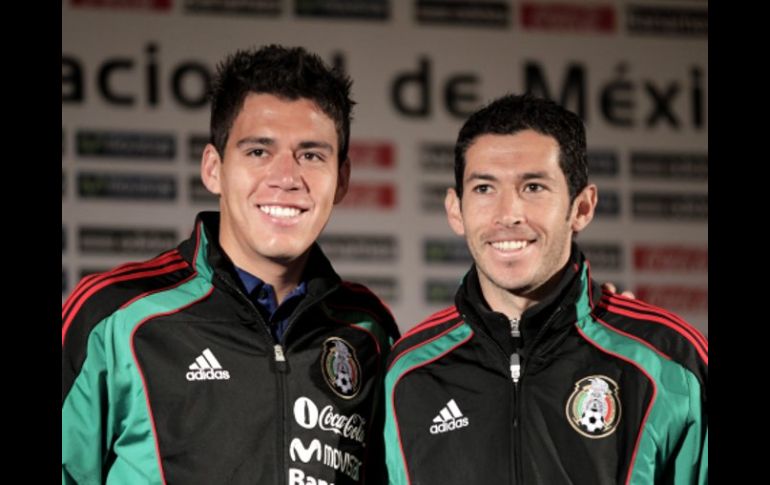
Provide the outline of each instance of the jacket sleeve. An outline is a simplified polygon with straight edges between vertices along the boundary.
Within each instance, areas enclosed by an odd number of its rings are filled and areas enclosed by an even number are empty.
[[[110,420],[107,411],[107,369],[103,334],[97,330],[89,332],[88,336],[81,338],[75,334],[69,339],[63,339],[62,358],[62,484],[76,483],[80,484],[103,483],[103,466],[107,460],[108,438],[111,434],[108,429]]]
[[[690,403],[689,419],[682,436],[672,458],[674,463],[671,483],[685,485],[708,485],[708,416],[705,389],[701,389],[701,384],[690,372],[686,372],[689,381]]]
[[[385,437],[383,433],[386,409],[384,397],[385,391],[384,386],[385,372],[393,344],[400,337],[400,333],[394,320],[390,319],[385,327],[386,333],[381,340],[385,352],[381,359],[382,369],[374,399],[375,407],[370,434],[367,438],[368,447],[367,454],[368,463],[364,485],[387,485],[389,481],[385,458]]]
[[[366,485],[384,485],[388,484],[388,479],[387,470],[385,466],[385,458],[384,437],[382,432],[384,421],[384,412],[381,400],[382,390],[380,385],[380,390],[376,397],[378,405],[373,416],[373,420],[370,434],[367,438],[367,466],[364,483]]]
[[[688,442],[692,442],[692,454],[697,466],[698,474],[696,482],[699,485],[708,485],[708,416],[706,396],[706,389],[701,389],[701,385],[699,381],[693,377],[691,380],[691,397],[693,405],[691,430],[688,434],[686,443],[685,450],[690,446]],[[707,386],[704,382],[703,387]]]

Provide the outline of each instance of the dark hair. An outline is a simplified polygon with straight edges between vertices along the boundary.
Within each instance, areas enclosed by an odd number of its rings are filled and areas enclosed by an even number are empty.
[[[509,94],[495,100],[472,115],[465,123],[459,133],[455,147],[455,187],[458,197],[462,196],[466,152],[478,137],[487,134],[507,135],[530,129],[544,135],[553,137],[558,143],[560,151],[559,164],[567,180],[571,203],[588,182],[588,172],[585,129],[581,118],[552,101],[527,94],[521,96]]]
[[[338,159],[340,163],[347,158],[352,107],[356,103],[349,97],[352,81],[347,75],[337,69],[328,67],[320,57],[300,47],[288,48],[277,45],[269,45],[256,50],[238,50],[218,65],[210,94],[211,106],[210,141],[222,157],[234,121],[242,108],[246,96],[251,93],[269,94],[292,101],[304,98],[312,101],[334,122],[338,138]]]

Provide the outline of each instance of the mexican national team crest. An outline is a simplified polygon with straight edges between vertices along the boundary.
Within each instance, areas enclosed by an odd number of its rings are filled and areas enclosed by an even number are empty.
[[[588,438],[603,438],[614,432],[620,420],[621,408],[618,393],[618,385],[608,377],[599,375],[594,375],[582,379],[575,384],[575,390],[567,401],[566,410],[567,419],[575,430]]]
[[[356,396],[360,390],[361,380],[361,369],[352,346],[343,339],[336,337],[331,337],[326,340],[323,345],[323,352],[321,358],[321,367],[322,373],[329,387],[339,396],[346,399],[350,399]]]

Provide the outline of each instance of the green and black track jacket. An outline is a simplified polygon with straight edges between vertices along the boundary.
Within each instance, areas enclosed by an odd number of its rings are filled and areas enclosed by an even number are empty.
[[[345,484],[378,483],[384,480],[382,388],[386,357],[398,331],[389,310],[368,290],[359,285],[342,282],[318,247],[314,245],[304,276],[309,291],[290,317],[284,341],[277,345],[259,312],[244,293],[231,264],[218,245],[219,213],[200,213],[191,239],[149,261],[124,265],[111,271],[83,278],[64,305],[62,333],[62,482],[86,484]]]
[[[386,461],[391,484],[433,485],[500,484],[639,484],[707,484],[708,454],[707,395],[707,341],[699,332],[672,313],[639,301],[605,293],[590,279],[588,264],[574,244],[571,261],[557,289],[547,298],[525,312],[519,325],[523,347],[511,345],[509,321],[503,314],[491,311],[482,297],[475,267],[467,274],[456,296],[456,305],[435,314],[403,336],[390,354],[385,387],[385,411]],[[512,369],[517,361],[519,373],[514,381]]]

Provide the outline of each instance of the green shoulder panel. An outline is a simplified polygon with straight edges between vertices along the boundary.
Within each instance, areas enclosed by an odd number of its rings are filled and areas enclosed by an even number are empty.
[[[146,296],[115,312],[95,326],[88,339],[86,359],[62,408],[62,481],[72,480],[82,483],[163,483],[156,446],[156,438],[142,376],[138,370],[134,355],[132,336],[141,323],[158,316],[175,312],[208,294],[211,290],[210,269],[205,262],[206,245],[205,234],[202,239],[197,262],[198,276],[178,287]],[[109,449],[114,451],[116,458],[106,477],[102,477],[102,467]]]
[[[386,464],[391,485],[408,485],[407,468],[402,455],[397,419],[394,408],[395,386],[402,377],[416,368],[449,352],[469,340],[473,335],[472,329],[464,321],[459,324],[437,339],[418,345],[400,355],[387,372],[385,380],[385,434]]]
[[[655,394],[641,434],[627,483],[643,485],[653,484],[664,470],[662,460],[673,459],[667,466],[677,466],[674,484],[697,484],[702,440],[701,431],[700,386],[694,375],[681,365],[662,356],[644,344],[602,324],[593,317],[588,300],[586,269],[581,276],[585,288],[577,304],[578,326],[586,338],[603,351],[620,356],[642,370],[652,382],[655,388]],[[681,460],[690,461],[690,467],[682,466]],[[682,442],[687,449],[676,449]]]

